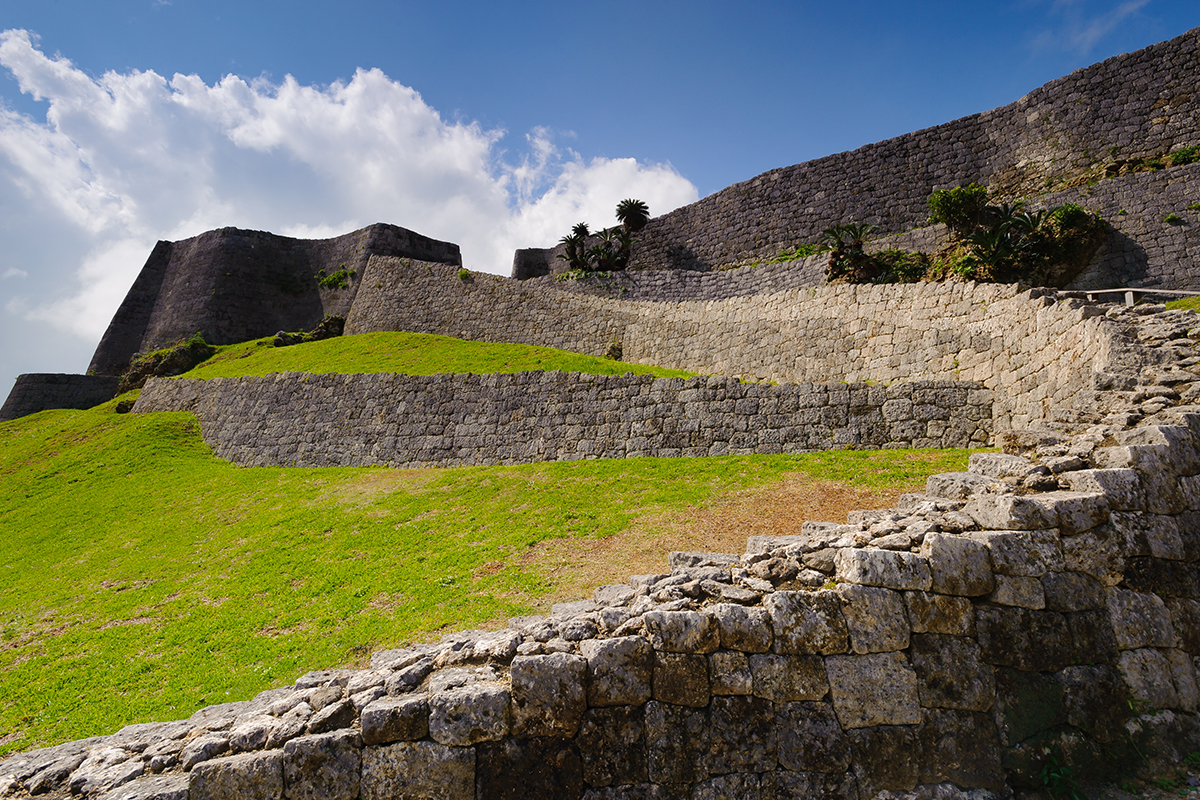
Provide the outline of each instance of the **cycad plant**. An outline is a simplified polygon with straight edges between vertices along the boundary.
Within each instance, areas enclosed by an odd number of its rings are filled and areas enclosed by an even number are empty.
[[[616,217],[626,231],[630,233],[635,233],[641,230],[647,223],[649,219],[649,209],[647,204],[640,200],[630,198],[621,201],[616,208]]]

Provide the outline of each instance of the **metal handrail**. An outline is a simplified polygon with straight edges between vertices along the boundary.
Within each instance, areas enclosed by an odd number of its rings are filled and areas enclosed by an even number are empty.
[[[1120,288],[1104,290],[1086,290],[1079,292],[1087,295],[1088,300],[1096,300],[1095,295],[1124,293],[1125,299],[1125,306],[1130,307],[1134,306],[1139,295],[1152,294],[1175,296],[1200,296],[1200,292],[1193,291],[1170,290],[1147,288]]]

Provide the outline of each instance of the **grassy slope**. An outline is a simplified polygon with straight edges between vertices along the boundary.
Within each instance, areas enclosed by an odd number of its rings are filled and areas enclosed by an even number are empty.
[[[46,412],[0,425],[0,674],[0,753],[111,731],[128,722],[180,718],[204,705],[247,697],[311,669],[355,662],[376,649],[434,636],[437,630],[485,625],[534,608],[554,588],[547,572],[532,555],[545,540],[567,537],[607,537],[669,510],[703,506],[735,492],[799,475],[881,489],[914,486],[930,473],[965,468],[966,452],[874,451],[703,459],[636,459],[435,470],[238,468],[211,456],[190,414],[121,415],[95,410]],[[361,345],[340,340],[254,353],[236,363],[266,371],[299,368],[310,350]],[[298,359],[287,367],[265,361],[282,357]],[[616,564],[612,580],[628,577]]]
[[[633,364],[543,347],[526,345],[468,342],[440,335],[384,332],[353,335],[281,348],[271,347],[269,338],[220,348],[217,354],[184,376],[190,378],[210,378],[249,375],[261,376],[274,372],[343,373],[375,373],[392,372],[416,375],[447,373],[509,373],[538,370],[553,370],[605,375],[630,373],[655,375],[662,377],[687,377],[690,373],[650,366]]]

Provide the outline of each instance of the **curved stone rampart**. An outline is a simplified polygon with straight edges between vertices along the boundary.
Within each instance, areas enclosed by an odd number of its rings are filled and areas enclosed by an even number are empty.
[[[462,263],[457,245],[441,242],[393,225],[377,224],[339,237],[321,240],[301,240],[258,231],[223,228],[177,242],[158,242],[105,333],[88,368],[92,373],[119,375],[135,354],[153,351],[200,331],[210,344],[228,344],[270,335],[280,330],[309,330],[320,322],[324,314],[346,315],[369,257],[373,254],[408,256],[456,264]],[[320,269],[331,274],[343,269],[356,272],[346,288],[321,288],[313,277]]]
[[[638,236],[628,268],[706,270],[730,268],[774,257],[782,249],[816,241],[824,227],[850,221],[877,225],[881,234],[899,233],[924,224],[928,216],[927,199],[933,190],[978,182],[1009,199],[1038,196],[1064,177],[1072,177],[1096,165],[1162,156],[1173,148],[1200,144],[1196,113],[1200,96],[1200,28],[1168,41],[1115,57],[1048,83],[1009,105],[843,153],[769,171],[651,220]],[[1129,267],[1149,280],[1171,281],[1171,288],[1195,288],[1194,280],[1178,286],[1175,281],[1191,277],[1171,271],[1172,253],[1158,259],[1150,246]],[[561,270],[553,249],[517,251],[514,275],[525,277]],[[1152,207],[1156,218],[1180,209],[1156,205],[1153,195],[1140,199]],[[1099,183],[1128,189],[1138,182]]]
[[[133,412],[188,411],[198,416],[204,438],[217,456],[245,466],[372,466],[410,467],[501,464],[598,458],[705,456],[764,453],[791,453],[847,447],[964,447],[985,445],[991,438],[991,393],[975,382],[948,381],[878,386],[838,383],[769,386],[721,378],[663,379],[635,375],[607,376],[552,372],[528,372],[504,375],[282,375],[206,380],[152,379],[142,391]]]
[[[86,409],[106,402],[116,397],[119,379],[115,377],[68,374],[34,374],[19,375],[0,411],[0,423],[38,412],[53,409]]]

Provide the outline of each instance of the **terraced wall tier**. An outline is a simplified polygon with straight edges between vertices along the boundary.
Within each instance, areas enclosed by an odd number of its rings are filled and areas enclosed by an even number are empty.
[[[993,390],[996,431],[1048,418],[1057,409],[1090,412],[1096,380],[1106,380],[1121,339],[1102,308],[1079,299],[1057,300],[1055,294],[996,284],[929,283],[885,286],[828,286],[678,303],[623,300],[558,290],[558,282],[535,284],[486,275],[463,281],[448,266],[374,257],[345,326],[348,333],[382,330],[429,332],[476,340],[546,345],[600,356],[617,343],[626,361],[664,366],[699,373],[787,383],[866,382],[881,384],[919,380],[974,380]]]
[[[879,386],[837,383],[769,386],[716,378],[664,379],[633,375],[601,376],[574,373],[534,372],[499,375],[404,376],[392,374],[326,375],[284,374],[265,377],[203,380],[152,379],[143,390],[133,411],[190,411],[198,416],[204,438],[218,456],[246,466],[386,466],[400,467],[503,464],[594,458],[705,456],[797,452],[845,447],[965,447],[986,444],[991,434],[991,394],[978,383],[945,381]]]
[[[116,397],[119,379],[115,377],[68,374],[21,374],[18,378],[0,410],[0,423],[45,410],[56,409],[86,409],[106,402]]]
[[[635,242],[629,269],[717,270],[775,257],[784,248],[816,242],[822,230],[837,223],[854,222],[877,224],[880,234],[896,234],[923,225],[929,214],[926,200],[933,190],[979,182],[1005,198],[1036,197],[1054,183],[1101,164],[1161,156],[1174,148],[1199,144],[1200,28],[1134,53],[1117,56],[1053,81],[1006,106],[866,146],[762,174],[651,220]],[[553,249],[517,251],[513,276],[529,277],[563,269]],[[1158,260],[1151,245],[1136,268],[1150,279],[1174,280],[1167,261]],[[1155,206],[1152,215],[1160,218],[1172,209]],[[1142,201],[1153,206],[1153,196]]]

